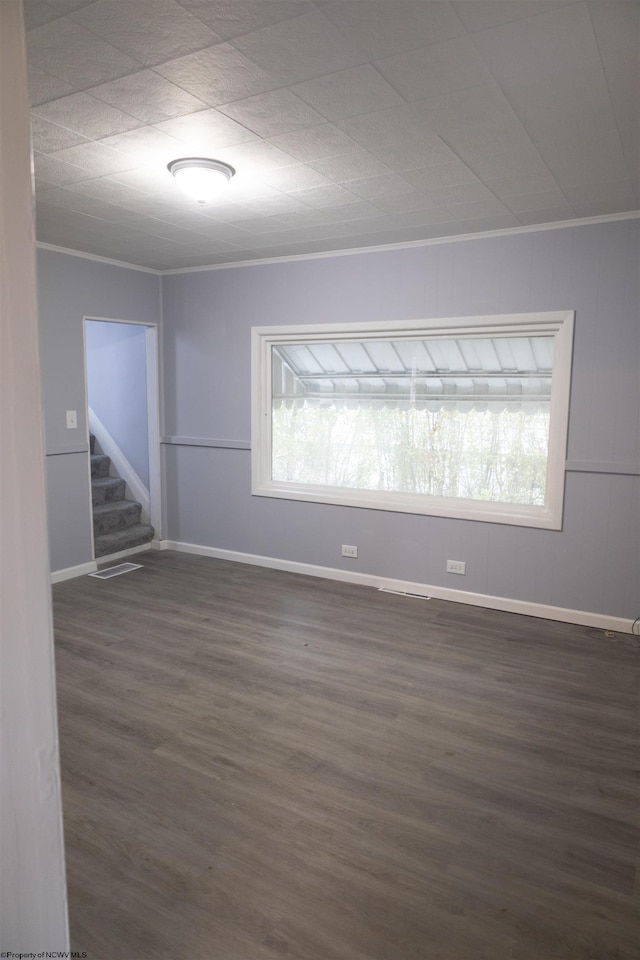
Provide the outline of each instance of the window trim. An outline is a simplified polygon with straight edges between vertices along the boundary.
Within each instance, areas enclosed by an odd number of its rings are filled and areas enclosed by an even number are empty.
[[[362,508],[560,530],[562,526],[570,395],[574,310],[389,322],[252,327],[252,495]],[[388,491],[375,491],[278,481],[271,479],[271,444],[272,382],[271,347],[278,344],[371,339],[415,339],[418,333],[426,339],[462,336],[554,336],[554,355],[550,407],[550,429],[547,465],[546,501],[544,506],[438,497],[425,494],[411,494]]]

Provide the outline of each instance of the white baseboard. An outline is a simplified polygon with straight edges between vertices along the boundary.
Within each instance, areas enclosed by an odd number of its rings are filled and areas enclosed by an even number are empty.
[[[165,540],[157,540],[153,539],[150,544],[152,549],[158,551],[164,551],[170,549],[169,541]]]
[[[128,491],[136,502],[141,503],[142,511],[141,522],[146,524],[150,523],[150,501],[149,492],[144,483],[113,437],[93,410],[88,408],[90,430],[95,436],[98,444],[105,455],[110,457],[114,468],[119,476],[124,480]]]
[[[107,555],[97,558],[97,563],[102,564],[116,560],[122,559],[132,555],[150,551],[152,548],[152,541],[146,543]]]
[[[633,623],[631,619],[508,598],[498,597],[449,588],[387,578],[375,575],[268,557],[169,540],[164,540],[159,548],[259,566],[306,575],[352,583],[437,599],[585,626],[621,633],[633,633]]]
[[[52,585],[57,583],[96,572],[97,568],[96,560],[79,565],[51,572],[50,576]]]

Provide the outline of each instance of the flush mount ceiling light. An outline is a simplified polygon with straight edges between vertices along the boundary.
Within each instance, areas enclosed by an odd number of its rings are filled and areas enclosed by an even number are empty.
[[[213,198],[235,174],[234,168],[223,162],[206,158],[191,157],[178,159],[168,163],[167,168],[174,177],[183,191],[202,205]]]

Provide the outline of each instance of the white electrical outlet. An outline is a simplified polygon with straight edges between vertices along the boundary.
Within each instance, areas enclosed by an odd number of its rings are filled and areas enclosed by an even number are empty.
[[[78,427],[77,414],[77,410],[66,410],[66,423],[67,429],[75,429]]]
[[[446,571],[450,573],[462,575],[466,575],[466,562],[462,561],[451,560],[447,560]]]
[[[348,545],[342,544],[342,557],[357,558],[358,554],[358,550],[357,546],[353,545]]]

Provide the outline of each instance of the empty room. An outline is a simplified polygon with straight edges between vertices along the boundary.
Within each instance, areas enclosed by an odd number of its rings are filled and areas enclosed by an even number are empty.
[[[0,194],[2,563],[0,950],[3,956],[65,956],[99,960],[638,960],[640,572],[639,11],[633,0],[4,0],[0,4]]]

